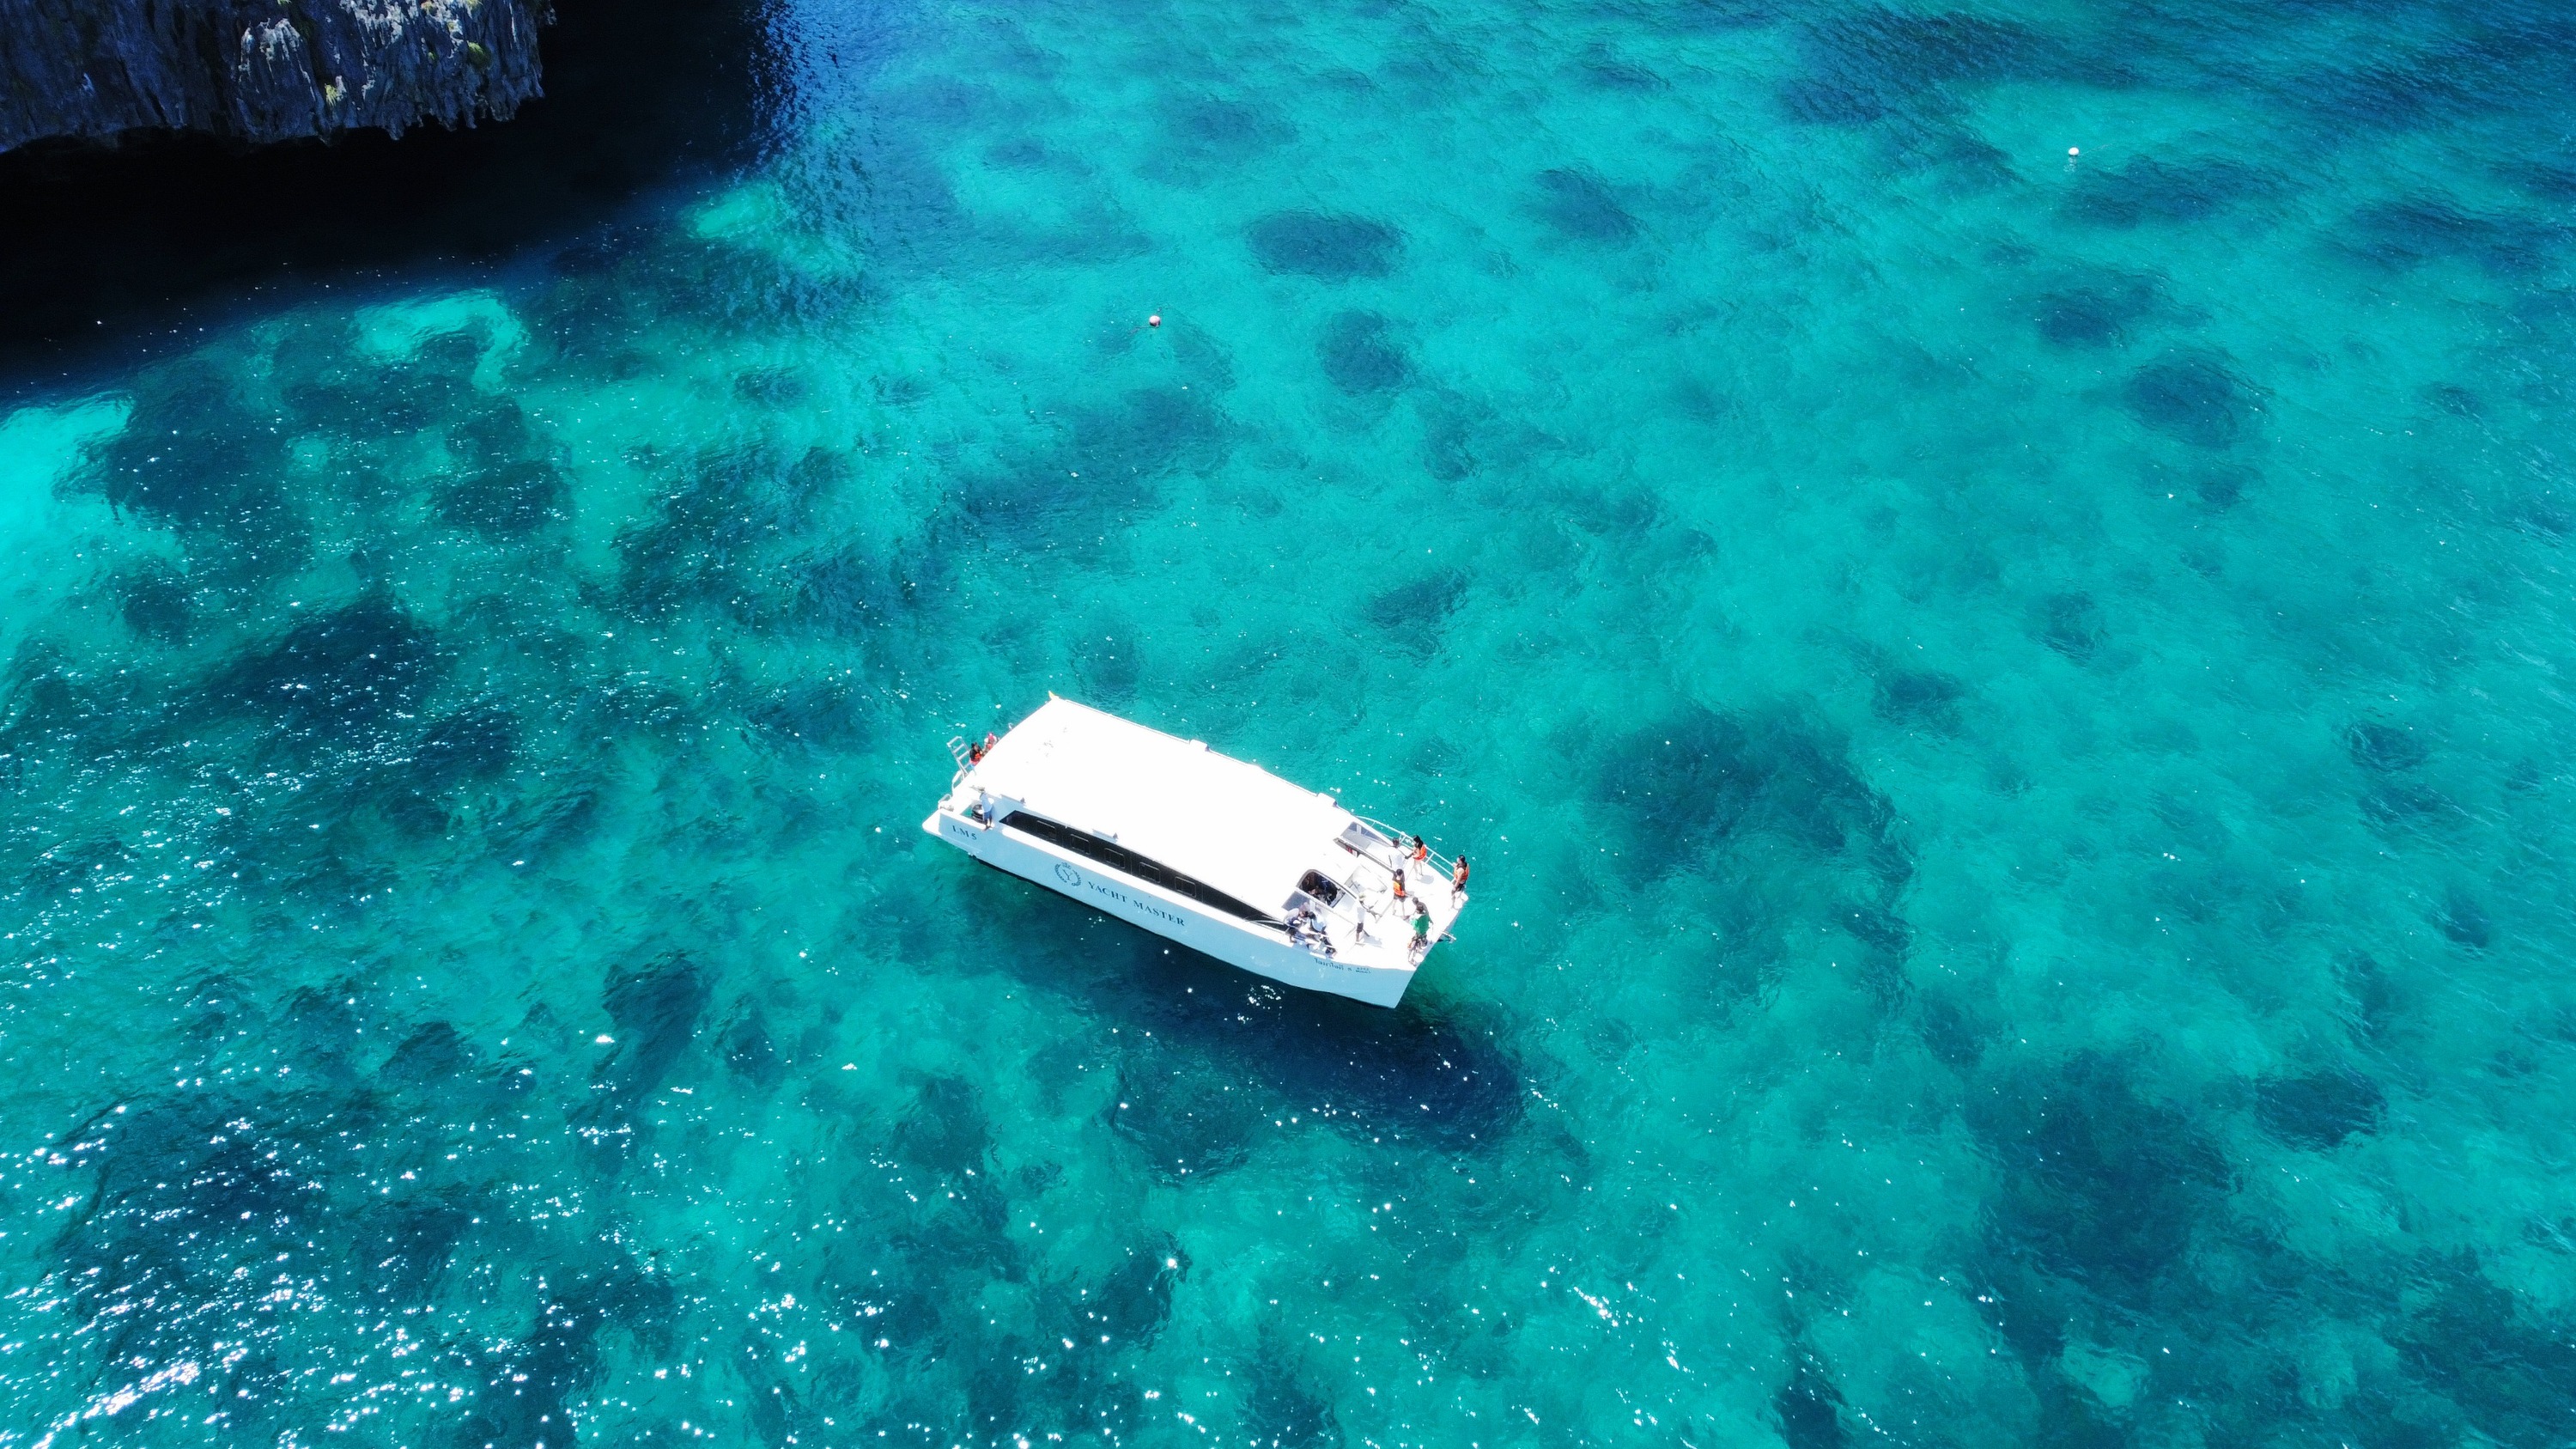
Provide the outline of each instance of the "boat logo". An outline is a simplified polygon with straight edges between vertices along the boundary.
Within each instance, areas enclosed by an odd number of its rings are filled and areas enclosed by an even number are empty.
[[[1069,886],[1082,884],[1082,878],[1076,870],[1067,864],[1059,863],[1055,866],[1055,873],[1061,882]]]

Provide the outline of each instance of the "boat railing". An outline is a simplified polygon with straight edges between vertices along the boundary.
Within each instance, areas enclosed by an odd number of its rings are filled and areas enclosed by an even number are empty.
[[[1455,859],[1444,855],[1436,849],[1428,849],[1426,840],[1425,845],[1428,852],[1428,863],[1434,867],[1443,882],[1454,877]],[[1391,842],[1399,841],[1412,833],[1397,830],[1381,821],[1366,816],[1354,816],[1357,820]],[[1397,863],[1397,869],[1411,861],[1398,846],[1397,853],[1401,858]]]

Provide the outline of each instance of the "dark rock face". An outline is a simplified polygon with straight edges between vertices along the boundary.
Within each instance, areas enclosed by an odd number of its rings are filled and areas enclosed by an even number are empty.
[[[0,151],[46,136],[101,137],[136,129],[186,129],[255,142],[314,136],[355,128],[379,128],[394,134],[422,121],[471,126],[479,117],[508,119],[522,102],[541,93],[537,30],[553,17],[545,0],[39,0],[0,0]]]

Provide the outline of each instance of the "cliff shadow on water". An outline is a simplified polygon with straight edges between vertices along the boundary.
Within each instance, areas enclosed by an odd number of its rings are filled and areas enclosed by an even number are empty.
[[[597,222],[621,204],[662,182],[740,159],[757,141],[772,84],[761,0],[562,0],[541,39],[544,93],[509,120],[456,130],[420,125],[396,140],[375,129],[254,147],[198,134],[135,132],[114,143],[41,141],[0,154],[0,379],[24,380],[132,350],[258,290],[299,288],[426,263],[498,259]]]

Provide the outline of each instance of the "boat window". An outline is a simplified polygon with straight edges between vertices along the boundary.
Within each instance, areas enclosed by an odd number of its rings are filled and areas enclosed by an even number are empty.
[[[1342,893],[1341,887],[1318,871],[1310,870],[1301,877],[1298,888],[1329,906],[1337,904]]]
[[[1243,920],[1282,929],[1285,924],[1245,902],[1140,853],[1049,818],[1020,809],[1004,817],[1001,823],[1081,856]]]
[[[1336,842],[1355,855],[1384,864],[1391,863],[1397,856],[1397,846],[1381,832],[1362,822],[1355,820],[1348,823]]]

